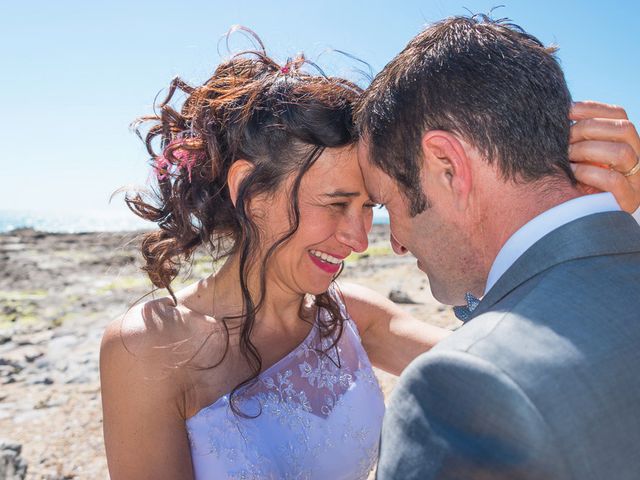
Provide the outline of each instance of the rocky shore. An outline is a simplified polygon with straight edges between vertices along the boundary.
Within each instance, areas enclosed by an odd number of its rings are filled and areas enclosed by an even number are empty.
[[[0,237],[0,478],[55,479],[103,479],[108,477],[103,447],[98,362],[99,345],[103,329],[109,321],[124,313],[128,307],[151,290],[151,284],[140,270],[140,259],[136,249],[139,232],[64,234],[47,233],[30,230],[15,230]],[[413,257],[395,257],[389,248],[387,226],[376,224],[370,238],[370,248],[366,253],[349,257],[341,278],[366,285],[401,302],[417,317],[434,324],[451,327],[457,323],[450,310],[432,299],[425,276],[417,270]],[[211,261],[203,254],[195,256],[190,278],[181,278],[179,283],[187,284],[211,272]],[[392,389],[396,377],[377,371],[386,394]],[[155,296],[164,296],[160,290]]]

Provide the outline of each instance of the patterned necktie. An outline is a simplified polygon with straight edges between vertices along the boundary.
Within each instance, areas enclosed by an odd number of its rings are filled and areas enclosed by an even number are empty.
[[[465,293],[465,299],[468,305],[464,306],[457,306],[453,307],[454,313],[457,318],[465,322],[471,317],[472,313],[479,304],[481,299],[479,299],[469,292]]]

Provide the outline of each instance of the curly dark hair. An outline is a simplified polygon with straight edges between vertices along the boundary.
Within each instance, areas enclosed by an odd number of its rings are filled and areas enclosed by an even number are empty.
[[[353,106],[362,91],[357,85],[341,78],[305,73],[305,65],[315,66],[301,55],[281,66],[267,55],[263,45],[256,36],[259,48],[237,54],[219,65],[212,76],[200,86],[192,87],[178,77],[172,81],[166,98],[157,107],[157,114],[140,118],[133,123],[137,133],[145,142],[157,180],[157,187],[144,196],[137,192],[124,198],[128,206],[136,215],[158,224],[158,229],[143,235],[141,249],[145,262],[143,269],[157,288],[167,288],[176,306],[177,300],[170,284],[199,247],[207,248],[215,261],[238,253],[243,307],[242,316],[222,318],[226,334],[226,351],[229,345],[228,319],[240,319],[240,350],[254,373],[232,390],[232,399],[239,388],[254,381],[262,369],[262,359],[250,336],[267,288],[265,277],[266,264],[271,255],[294,235],[299,225],[298,192],[302,178],[325,149],[349,146],[358,140],[352,117]],[[291,229],[269,248],[260,265],[260,293],[254,297],[248,289],[248,274],[256,263],[260,232],[246,207],[251,198],[259,194],[276,191],[291,174],[294,178],[289,214]],[[336,300],[326,292],[315,296],[315,306],[328,312],[325,320],[318,314],[321,335],[333,337],[332,348],[341,336],[344,320]],[[227,182],[228,169],[238,159],[248,160],[254,167],[240,184],[235,206],[231,200]],[[170,106],[178,91],[187,95],[179,110]],[[142,126],[149,127],[144,136],[141,131]],[[221,360],[207,368],[215,368]],[[231,402],[235,412],[240,413]]]

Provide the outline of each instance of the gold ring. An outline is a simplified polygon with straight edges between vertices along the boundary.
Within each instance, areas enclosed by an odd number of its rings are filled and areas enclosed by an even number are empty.
[[[640,172],[640,157],[639,157],[635,165],[629,171],[621,173],[626,177],[628,177]]]

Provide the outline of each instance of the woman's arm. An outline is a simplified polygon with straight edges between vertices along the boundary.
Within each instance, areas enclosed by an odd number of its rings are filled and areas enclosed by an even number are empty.
[[[395,375],[399,375],[409,363],[419,355],[427,351],[439,341],[450,334],[450,330],[428,324],[418,320],[388,299],[376,292],[363,286],[346,283],[340,283],[340,289],[343,295],[348,312],[358,327],[364,347],[373,365]]]
[[[113,322],[105,332],[101,348],[100,367],[104,424],[104,435],[109,471],[112,480],[144,480],[183,479],[188,480],[193,478],[189,444],[184,421],[181,381],[177,376],[177,369],[168,367],[166,349],[158,348],[158,342],[153,341],[140,309],[132,309],[122,320]]]

